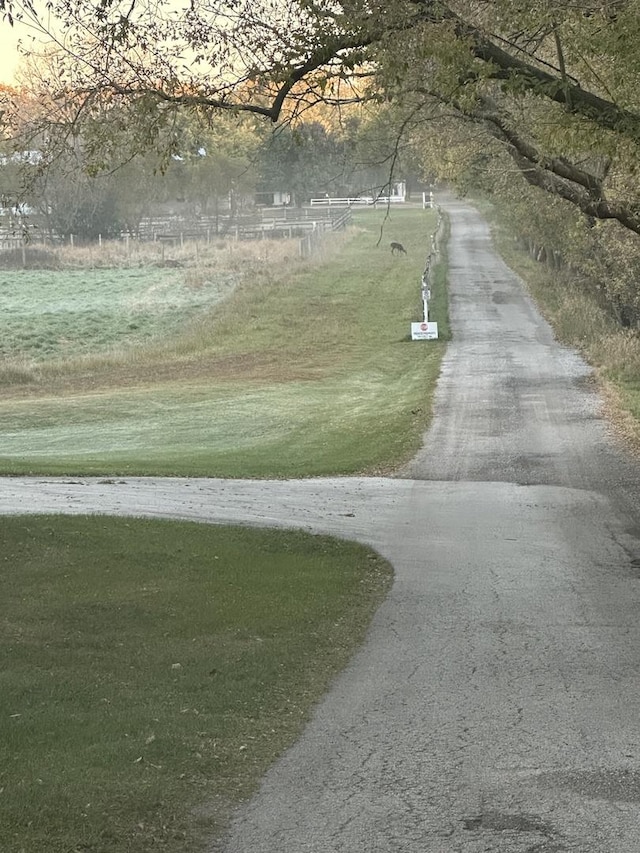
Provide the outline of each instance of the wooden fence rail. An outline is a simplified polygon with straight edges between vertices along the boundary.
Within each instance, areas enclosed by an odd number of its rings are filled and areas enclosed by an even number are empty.
[[[134,236],[124,232],[114,239],[126,244],[128,250],[135,243],[155,242],[161,245],[164,259],[165,246],[182,246],[188,241],[209,243],[213,240],[233,240],[301,238],[300,255],[307,258],[318,245],[324,232],[344,229],[350,221],[352,215],[350,207],[342,211],[315,211],[307,209],[271,209],[249,217],[241,217],[225,224],[225,233],[220,233],[218,221],[212,228],[211,218],[203,218],[197,222],[176,217],[157,217],[144,221],[138,234]],[[57,237],[51,238],[41,232],[32,232],[26,240],[12,232],[3,232],[0,227],[0,252],[22,250],[23,258],[27,249],[46,248],[56,248],[64,245],[64,241]],[[69,241],[70,246],[79,245],[77,238],[71,235]],[[106,242],[100,235],[94,243],[101,247]]]

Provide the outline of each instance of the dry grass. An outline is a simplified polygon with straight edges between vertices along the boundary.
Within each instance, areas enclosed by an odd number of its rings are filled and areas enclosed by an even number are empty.
[[[18,357],[0,361],[0,390],[4,387],[27,386],[40,382],[42,377],[38,365],[31,360],[24,357]]]
[[[627,450],[631,451],[635,455],[640,455],[640,424],[637,413],[633,414],[629,408],[629,402],[622,390],[614,383],[600,375],[599,382],[599,388],[604,400],[602,413],[611,425],[616,438],[620,440]]]
[[[208,266],[236,269],[239,264],[287,263],[300,258],[300,240],[296,238],[268,239],[247,241],[240,241],[230,238],[218,238],[210,241],[186,239],[182,242],[174,241],[103,240],[100,244],[83,245],[47,246],[30,245],[26,247],[0,252],[0,269],[20,269],[24,267],[31,269],[118,269],[145,266],[193,267]],[[326,232],[318,248],[317,257],[321,257],[344,239],[344,232],[335,233]]]
[[[164,265],[190,268],[197,267],[215,267],[233,271],[246,266],[289,263],[299,259],[299,239],[284,238],[275,240],[238,241],[231,239],[217,239],[210,242],[191,240],[177,241],[173,243],[129,241],[103,241],[101,245],[81,246],[62,246],[49,251],[58,268],[74,269],[115,268],[155,265]],[[344,232],[335,233],[327,232],[318,252],[311,263],[331,252],[335,246],[344,240]]]

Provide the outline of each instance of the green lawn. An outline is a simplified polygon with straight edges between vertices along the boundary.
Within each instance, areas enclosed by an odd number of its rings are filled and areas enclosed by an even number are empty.
[[[297,737],[313,705],[362,640],[372,614],[391,585],[390,566],[366,547],[309,534],[157,521],[92,517],[25,516],[0,518],[0,847],[3,853],[194,853],[224,827],[231,809],[249,794],[274,757]]]
[[[0,473],[110,474],[170,474],[266,477],[386,472],[409,458],[419,447],[430,416],[431,399],[448,333],[444,265],[437,270],[432,317],[440,322],[441,342],[410,342],[410,321],[421,319],[420,281],[436,220],[432,211],[410,210],[359,213],[348,236],[330,240],[323,255],[307,264],[294,257],[246,264],[234,273],[240,277],[232,293],[214,307],[202,306],[178,331],[159,333],[147,346],[122,346],[116,354],[62,360],[48,359],[28,371],[10,370],[0,397]],[[401,239],[409,255],[393,257],[388,247],[391,239]],[[78,348],[92,340],[88,329],[77,323]],[[33,306],[34,329],[39,322]]]

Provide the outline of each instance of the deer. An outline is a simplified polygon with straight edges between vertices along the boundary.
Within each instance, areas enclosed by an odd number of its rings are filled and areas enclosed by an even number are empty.
[[[406,255],[407,253],[405,249],[401,243],[395,241],[390,243],[391,249],[391,253],[393,254],[397,253],[401,253]]]

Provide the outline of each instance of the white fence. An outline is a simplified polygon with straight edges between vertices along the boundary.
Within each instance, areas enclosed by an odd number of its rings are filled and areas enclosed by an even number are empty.
[[[379,204],[401,203],[405,202],[405,196],[396,195],[390,196],[379,196],[341,197],[331,197],[313,198],[309,201],[312,207],[340,207],[363,206],[375,206]]]

